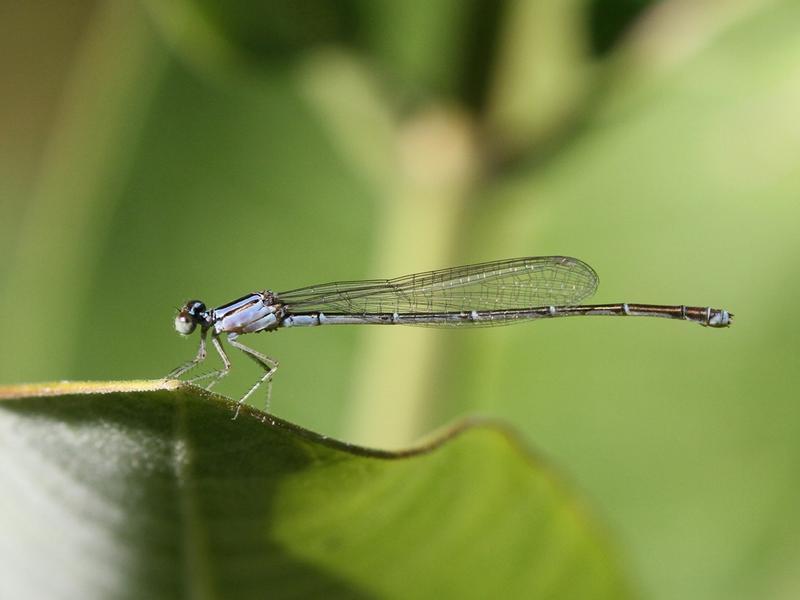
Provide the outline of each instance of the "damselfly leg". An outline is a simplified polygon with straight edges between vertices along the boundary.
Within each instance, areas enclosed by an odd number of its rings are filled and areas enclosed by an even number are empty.
[[[236,410],[233,419],[237,418],[241,407],[250,396],[266,381],[267,383],[267,396],[266,400],[265,411],[268,412],[271,395],[272,377],[277,370],[279,365],[277,361],[246,346],[237,340],[238,336],[235,332],[228,335],[229,343],[244,353],[265,370],[264,375],[258,380],[253,385],[247,393],[238,401]]]
[[[184,374],[193,369],[202,362],[204,361],[207,355],[206,344],[207,331],[203,330],[201,333],[200,342],[197,354],[194,358],[180,365],[171,371],[166,377],[168,379],[178,379]]]
[[[212,380],[204,386],[206,390],[211,390],[211,388],[225,376],[229,373],[231,367],[231,363],[222,345],[216,332],[212,332],[212,343],[223,363],[223,368],[208,372],[187,380],[191,383],[195,383],[209,378]]]

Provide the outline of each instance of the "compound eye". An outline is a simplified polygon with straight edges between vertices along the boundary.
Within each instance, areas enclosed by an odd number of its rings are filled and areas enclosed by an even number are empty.
[[[204,322],[206,315],[206,309],[205,304],[197,300],[190,300],[183,305],[175,319],[174,325],[177,332],[183,335],[188,335],[192,333],[196,327],[198,323]]]
[[[190,316],[185,308],[176,316],[174,325],[177,332],[183,335],[188,335],[192,333],[197,325],[195,319]]]

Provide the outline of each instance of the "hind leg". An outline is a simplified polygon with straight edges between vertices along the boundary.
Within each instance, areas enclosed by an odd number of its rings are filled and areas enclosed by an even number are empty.
[[[228,340],[230,344],[240,350],[262,367],[265,371],[264,375],[260,378],[238,402],[236,410],[233,419],[237,418],[242,405],[266,380],[267,383],[267,395],[265,409],[268,412],[271,393],[271,388],[272,378],[278,367],[279,363],[273,359],[266,356],[240,343],[237,339],[238,335],[234,333],[228,334]]]

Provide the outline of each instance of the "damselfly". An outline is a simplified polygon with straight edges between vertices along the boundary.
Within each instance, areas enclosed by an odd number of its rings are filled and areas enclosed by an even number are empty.
[[[210,379],[209,388],[229,372],[231,364],[219,337],[225,333],[229,343],[259,364],[265,372],[239,401],[234,419],[242,404],[266,381],[268,404],[272,379],[279,363],[239,342],[240,335],[284,328],[345,324],[410,325],[437,327],[472,327],[504,325],[543,318],[593,315],[657,317],[684,320],[715,328],[728,327],[734,315],[723,309],[677,305],[656,305],[627,303],[580,305],[581,301],[594,293],[598,284],[597,274],[589,265],[575,258],[559,256],[508,259],[414,274],[392,279],[333,282],[277,293],[266,291],[253,292],[222,306],[210,310],[199,300],[188,301],[175,317],[175,330],[187,336],[200,326],[200,346],[195,357],[172,371],[167,377],[178,378],[206,359],[206,340],[210,331],[212,344],[222,360],[222,368],[189,380]]]

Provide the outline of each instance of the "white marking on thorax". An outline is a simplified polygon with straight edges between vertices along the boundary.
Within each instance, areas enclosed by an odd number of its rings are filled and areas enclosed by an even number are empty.
[[[277,327],[276,308],[272,305],[267,305],[260,294],[253,294],[236,304],[223,307],[215,310],[216,321],[214,325],[216,333],[251,333]]]

